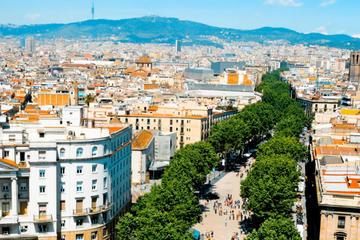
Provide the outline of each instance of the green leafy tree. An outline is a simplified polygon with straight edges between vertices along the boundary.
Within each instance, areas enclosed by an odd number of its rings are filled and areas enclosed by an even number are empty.
[[[295,116],[289,116],[291,117],[284,118],[281,120],[279,122],[276,126],[275,130],[277,135],[292,137],[292,136],[297,137],[301,134],[302,131],[304,126],[304,122],[302,122],[302,120]]]
[[[254,212],[255,222],[260,223],[270,217],[283,216],[287,216],[290,214],[292,205],[296,198],[295,188],[298,184],[300,173],[296,170],[297,166],[296,161],[285,156],[281,155],[278,156],[274,155],[273,156],[265,157],[260,161],[255,162],[254,166],[245,180],[241,183],[241,196],[245,198],[249,199],[248,209]]]
[[[293,221],[289,218],[269,218],[264,222],[258,230],[253,230],[246,239],[247,240],[300,240],[303,238],[301,238],[299,233],[295,227]]]
[[[260,160],[267,157],[267,156],[280,155],[285,155],[290,158],[299,161],[303,159],[307,156],[307,152],[306,147],[302,144],[301,144],[297,138],[293,137],[279,136],[277,135],[265,143],[261,144],[258,149],[257,153],[257,160]]]

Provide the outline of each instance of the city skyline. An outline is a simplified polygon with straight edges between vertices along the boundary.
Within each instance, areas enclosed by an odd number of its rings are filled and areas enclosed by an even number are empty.
[[[360,38],[360,30],[356,23],[357,10],[360,6],[360,2],[339,0],[267,0],[245,1],[226,0],[221,2],[200,0],[195,2],[187,0],[179,2],[169,2],[161,0],[140,0],[136,2],[111,0],[95,1],[95,19],[119,19],[154,15],[166,17],[174,17],[221,27],[228,27],[240,29],[252,29],[266,26],[273,27],[283,27],[306,33],[313,32],[328,34],[346,34]],[[33,1],[17,0],[3,3],[0,19],[0,24],[14,24],[18,25],[56,23],[67,23],[91,19],[92,0],[81,0],[74,2],[67,0],[59,2],[52,1],[46,2],[37,0]]]

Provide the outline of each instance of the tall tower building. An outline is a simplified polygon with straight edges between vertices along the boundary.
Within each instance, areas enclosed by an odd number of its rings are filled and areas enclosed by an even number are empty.
[[[94,20],[94,0],[92,0],[92,9],[91,7],[92,20]]]
[[[31,37],[27,37],[25,41],[25,49],[32,53],[35,52],[35,41],[34,37],[30,36]]]
[[[177,40],[176,39],[175,46],[176,52],[181,52],[181,41]]]
[[[352,52],[350,56],[350,63],[349,80],[352,82],[360,82],[360,51],[356,52]]]

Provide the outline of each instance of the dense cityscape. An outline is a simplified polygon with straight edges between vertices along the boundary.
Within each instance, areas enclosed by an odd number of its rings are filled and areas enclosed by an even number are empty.
[[[353,240],[360,239],[360,90],[360,41],[355,37],[323,34],[301,35],[290,41],[289,30],[264,28],[254,35],[232,29],[222,29],[199,27],[200,34],[191,33],[196,23],[152,16],[127,20],[124,26],[114,20],[110,29],[105,20],[96,20],[93,0],[90,20],[72,24],[26,25],[22,26],[0,25],[0,239],[79,240],[113,239],[128,240],[225,240],[320,239]],[[143,29],[143,23],[151,33],[124,36],[113,29]],[[184,32],[175,35],[167,28],[176,21],[177,26],[188,24]],[[153,35],[160,23],[159,37]],[[90,28],[93,36],[84,35]],[[161,31],[171,32],[167,37]]]

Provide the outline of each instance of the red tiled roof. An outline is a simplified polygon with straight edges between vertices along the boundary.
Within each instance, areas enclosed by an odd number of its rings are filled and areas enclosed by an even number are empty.
[[[135,138],[132,144],[132,148],[135,149],[143,149],[148,145],[151,140],[153,136],[151,133],[151,132],[144,130]]]
[[[7,159],[0,159],[0,162],[2,162],[15,167],[19,167],[18,164],[17,165],[14,161]]]

